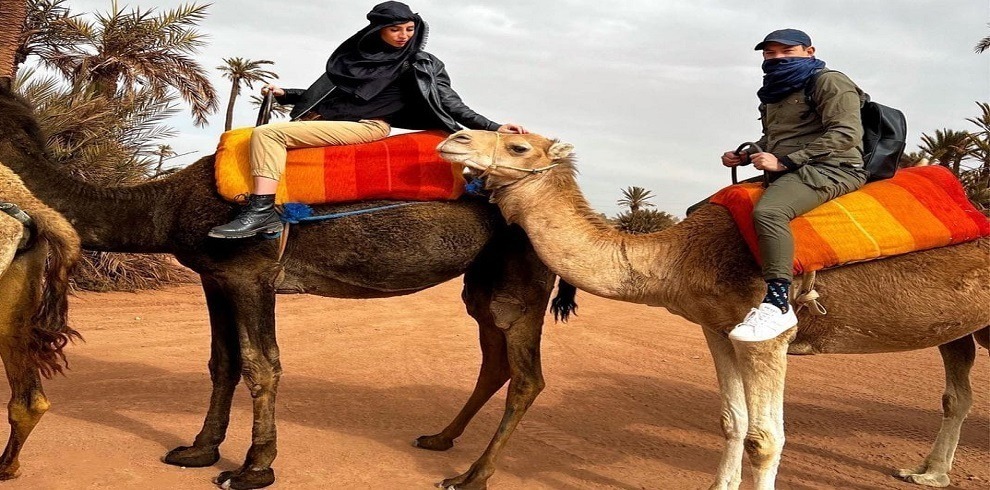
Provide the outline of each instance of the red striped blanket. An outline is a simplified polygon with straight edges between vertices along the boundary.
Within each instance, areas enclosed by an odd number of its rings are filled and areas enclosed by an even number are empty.
[[[284,174],[276,195],[276,203],[295,202],[311,204],[379,199],[412,200],[455,200],[463,194],[465,184],[461,166],[442,161],[434,148],[448,135],[439,131],[425,131],[392,136],[380,141],[364,144],[295,149],[289,150]],[[221,135],[215,159],[215,172],[219,194],[230,200],[239,200],[250,191],[249,143],[252,127],[232,130]]]
[[[948,169],[940,166],[901,169],[892,178],[868,184],[858,191],[839,197],[793,220],[790,226],[795,238],[795,254],[794,269],[796,273],[808,272],[853,262],[869,260],[921,250],[961,243],[990,235],[990,221],[969,202],[960,183]],[[752,215],[755,204],[763,192],[762,185],[754,183],[729,186],[718,192],[710,201],[727,207],[740,229],[747,244],[759,261],[759,253]]]

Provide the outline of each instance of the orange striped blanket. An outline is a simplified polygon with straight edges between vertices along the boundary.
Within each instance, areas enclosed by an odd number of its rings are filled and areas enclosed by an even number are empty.
[[[893,178],[867,184],[861,189],[828,202],[793,220],[790,225],[795,238],[795,254],[794,269],[796,273],[809,272],[853,262],[869,260],[965,242],[990,235],[990,221],[969,202],[960,183],[948,169],[940,166],[899,169]],[[754,206],[764,191],[759,183],[726,186],[709,200],[728,208],[753,254],[759,259],[757,240],[752,217]]]
[[[380,141],[364,144],[294,149],[288,151],[286,169],[276,194],[276,203],[297,202],[312,204],[379,199],[408,200],[455,200],[463,194],[465,182],[460,167],[441,160],[434,148],[447,136],[441,131],[425,131],[392,136]],[[215,172],[218,190],[224,198],[234,201],[242,200],[251,191],[251,178],[249,160],[249,146],[252,127],[230,130],[221,135],[215,159]]]

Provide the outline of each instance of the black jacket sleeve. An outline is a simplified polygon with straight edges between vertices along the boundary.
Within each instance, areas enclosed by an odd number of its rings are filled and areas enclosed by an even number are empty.
[[[454,118],[460,124],[470,129],[480,129],[494,131],[498,129],[501,125],[470,109],[461,99],[451,86],[450,79],[442,62],[437,59],[433,59],[436,64],[435,74],[439,98],[444,110]]]
[[[283,89],[285,93],[284,95],[274,97],[277,102],[282,105],[292,105],[296,104],[299,100],[301,96],[305,91],[304,89]]]

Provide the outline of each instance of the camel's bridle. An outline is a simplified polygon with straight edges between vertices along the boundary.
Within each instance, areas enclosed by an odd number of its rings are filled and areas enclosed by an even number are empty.
[[[500,139],[500,133],[495,132],[496,138],[496,142],[493,148],[491,159],[491,163],[485,167],[485,170],[481,173],[479,177],[483,178],[488,176],[491,172],[500,168],[505,168],[529,174],[524,177],[532,175],[536,175],[547,171],[559,165],[559,162],[542,167],[533,169],[526,169],[508,165],[497,165],[497,151],[499,147]],[[468,160],[468,161],[477,165],[482,166],[476,162]]]
[[[542,167],[532,169],[528,169],[507,165],[499,165],[497,162],[497,152],[500,145],[501,133],[495,132],[496,138],[496,142],[493,146],[490,164],[484,165],[471,159],[466,159],[465,162],[470,163],[478,167],[483,167],[484,169],[478,177],[480,179],[484,179],[494,171],[500,168],[504,168],[517,171],[526,174],[514,181],[492,188],[488,188],[491,194],[489,200],[493,202],[495,191],[504,189],[521,181],[527,177],[543,173],[560,165],[560,163],[555,163]]]

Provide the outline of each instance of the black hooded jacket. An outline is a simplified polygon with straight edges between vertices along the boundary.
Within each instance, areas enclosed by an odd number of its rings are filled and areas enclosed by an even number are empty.
[[[408,53],[403,58],[403,64],[408,63],[408,68],[415,80],[417,92],[423,99],[412,107],[419,107],[421,114],[404,111],[389,119],[393,126],[409,129],[442,129],[454,133],[462,126],[472,129],[496,130],[500,125],[475,112],[465,105],[451,86],[449,77],[442,62],[435,56],[422,50],[428,31],[428,26],[405,5],[399,2],[386,2],[376,6],[368,15],[370,24],[342,44],[327,61],[327,71],[307,89],[285,89],[285,94],[275,98],[281,104],[294,106],[290,114],[291,120],[296,120],[311,112],[318,114],[334,112],[326,107],[333,102],[335,92],[343,90],[352,93],[361,86],[361,80],[344,79],[353,86],[345,88],[336,86],[330,77],[340,76],[342,64],[347,69],[347,64],[355,61],[346,59],[349,54],[353,55],[366,40],[377,36],[380,29],[387,26],[415,20],[417,32]],[[361,63],[359,55],[356,63]]]

